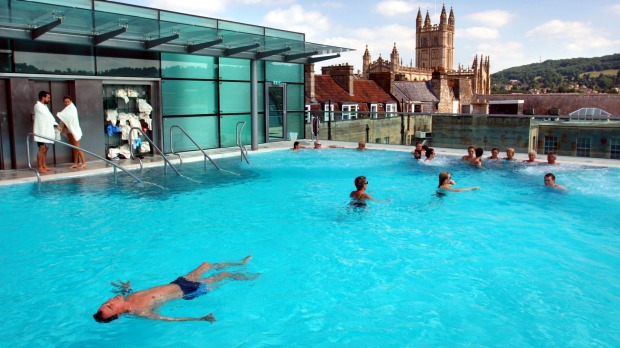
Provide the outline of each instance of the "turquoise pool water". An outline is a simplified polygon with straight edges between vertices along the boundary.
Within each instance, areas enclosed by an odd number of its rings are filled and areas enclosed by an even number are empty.
[[[563,165],[552,167],[559,183],[571,189],[566,195],[542,187],[547,166],[488,166],[480,170],[463,165],[454,158],[440,157],[431,166],[414,162],[409,153],[328,149],[250,154],[251,166],[239,162],[239,158],[220,160],[219,165],[235,174],[204,170],[202,163],[185,164],[181,172],[199,183],[156,169],[145,171],[145,178],[168,189],[133,184],[131,177],[120,174],[118,188],[108,176],[44,183],[39,191],[34,184],[0,187],[2,228],[0,240],[1,281],[0,288],[4,312],[0,319],[0,341],[6,346],[78,347],[87,346],[150,346],[229,347],[233,346],[478,347],[617,347],[620,343],[620,190],[617,186],[620,170]],[[174,301],[162,308],[162,314],[172,316],[201,316],[213,311],[218,322],[161,322],[125,317],[109,324],[96,324],[91,315],[111,294],[110,280],[131,280],[136,290],[170,282],[205,261],[238,260],[251,253],[254,259],[238,270],[262,274],[252,282],[229,282],[212,293],[192,301]],[[371,203],[367,209],[351,209],[347,205],[355,176],[366,175],[370,195],[389,202]],[[480,186],[480,191],[435,195],[439,171],[449,170],[459,187]]]

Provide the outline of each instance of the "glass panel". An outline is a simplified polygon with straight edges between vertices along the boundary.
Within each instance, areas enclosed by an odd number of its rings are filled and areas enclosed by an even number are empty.
[[[199,117],[165,117],[163,120],[164,130],[163,128],[164,147],[163,152],[170,153],[170,128],[175,125],[181,126],[194,140],[203,149],[217,148],[219,146],[218,129],[218,116],[201,116]],[[173,149],[175,152],[184,151],[197,151],[196,147],[183,132],[177,129],[173,129],[172,137],[173,143]]]
[[[248,113],[248,115],[244,115],[224,116],[220,118],[220,127],[221,141],[222,147],[229,147],[236,146],[236,128],[237,122],[242,121],[247,122],[243,129],[241,136],[242,143],[245,145],[251,144],[251,117]]]
[[[215,57],[205,56],[200,56],[181,54],[176,54],[162,53],[162,60],[161,65],[162,73],[162,77],[186,78],[193,79],[215,79],[217,78],[215,66]]]
[[[264,28],[256,26],[245,24],[230,22],[219,20],[219,29],[224,30],[228,30],[236,32],[253,34],[262,35],[264,34]]]
[[[91,0],[72,0],[70,4],[71,6],[72,7],[86,9],[90,10],[91,8]],[[55,5],[59,5],[64,6],[68,5],[67,1],[65,0],[37,0],[37,2]]]
[[[263,61],[257,61],[257,78],[258,82],[264,82],[265,80],[265,62]]]
[[[610,157],[612,159],[620,159],[620,140],[613,139],[611,140]]]
[[[250,95],[251,89],[251,84],[244,82],[220,82],[220,113],[251,113],[251,99]]]
[[[304,85],[287,84],[287,109],[293,111],[297,111],[304,110],[304,103],[305,99],[304,92]]]
[[[10,48],[10,44],[9,40],[4,39],[0,39],[0,72],[12,72],[12,51]]]
[[[160,76],[159,69],[159,54],[155,52],[145,52],[121,50],[102,48],[96,48],[97,62],[97,74],[103,76],[143,77],[149,77],[156,78]]]
[[[235,80],[250,81],[250,61],[246,59],[228,58],[221,57],[223,58],[219,58],[219,67],[220,79],[225,80]]]
[[[284,113],[286,105],[285,104],[285,99],[284,90],[283,86],[268,86],[268,97],[269,123],[269,135],[270,139],[273,138],[282,139],[284,135],[283,122]]]
[[[265,100],[264,96],[265,90],[264,83],[258,83],[258,87],[257,85],[258,91],[258,113],[263,113],[264,115],[265,109]]]
[[[265,28],[265,35],[268,36],[294,40],[303,41],[305,40],[305,36],[303,33],[299,33],[269,28]]]
[[[209,81],[168,80],[162,80],[162,97],[163,115],[193,115],[216,114],[218,109],[217,100],[217,82]]]
[[[293,132],[297,133],[297,138],[300,139],[304,137],[304,112],[287,112],[287,132],[290,140],[290,133]]]
[[[190,15],[171,12],[164,11],[160,11],[160,20],[180,23],[213,28],[217,28],[217,19],[199,17]]]
[[[266,64],[266,81],[295,82],[304,83],[304,68],[303,64],[284,63],[278,62],[272,62],[268,61]]]
[[[111,3],[107,1],[95,1],[95,10],[98,11],[114,13],[122,15],[126,15],[158,20],[158,11],[155,9],[143,7],[139,7],[126,5],[115,3]]]
[[[44,43],[16,40],[14,53],[15,63],[15,72],[26,73],[45,73],[60,74],[83,75],[95,75],[95,63],[92,54],[92,48],[87,46],[72,46],[56,43]]]

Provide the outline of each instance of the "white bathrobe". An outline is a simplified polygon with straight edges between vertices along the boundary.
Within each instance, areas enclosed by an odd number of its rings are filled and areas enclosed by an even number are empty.
[[[61,111],[57,113],[58,118],[62,121],[69,131],[72,134],[76,141],[79,141],[83,135],[79,123],[78,114],[77,109],[73,103],[71,103]]]
[[[35,136],[34,139],[36,142],[49,143],[53,143],[55,138],[55,126],[58,124],[50,111],[46,105],[39,101],[35,104],[34,111],[34,122],[33,133],[52,139],[50,140],[42,138]]]

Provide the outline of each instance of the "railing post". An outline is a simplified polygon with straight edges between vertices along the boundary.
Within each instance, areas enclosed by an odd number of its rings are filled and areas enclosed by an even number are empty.
[[[366,143],[369,143],[369,129],[370,129],[368,124],[366,124],[366,129],[365,127],[366,133]]]
[[[331,127],[331,117],[329,117],[328,120],[328,140],[332,140]]]
[[[404,117],[404,113],[401,113],[401,145],[405,145],[405,128]]]

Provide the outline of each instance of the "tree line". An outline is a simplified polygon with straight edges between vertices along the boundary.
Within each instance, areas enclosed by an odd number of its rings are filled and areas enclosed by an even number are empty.
[[[492,93],[496,94],[505,93],[532,93],[536,91],[544,93],[584,93],[588,92],[617,93],[620,86],[620,53],[601,57],[552,60],[506,69],[491,75],[492,87]]]

